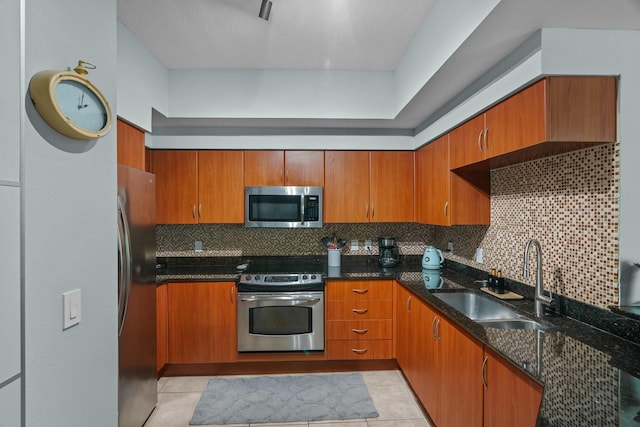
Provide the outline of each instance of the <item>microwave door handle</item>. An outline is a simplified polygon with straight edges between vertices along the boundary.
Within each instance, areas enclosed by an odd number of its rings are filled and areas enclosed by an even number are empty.
[[[305,222],[305,196],[303,195],[301,195],[301,224],[304,224]]]

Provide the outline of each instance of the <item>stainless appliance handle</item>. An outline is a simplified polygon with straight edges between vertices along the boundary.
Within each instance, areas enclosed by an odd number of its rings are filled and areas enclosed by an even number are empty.
[[[122,257],[119,287],[119,308],[118,306],[119,318],[118,333],[121,335],[127,312],[128,305],[131,287],[132,275],[132,260],[130,234],[128,221],[120,195],[117,201],[119,220],[118,219],[119,247],[125,249],[120,252]]]
[[[305,198],[304,194],[302,195],[301,196],[301,224],[304,224],[305,222]]]
[[[283,301],[306,302],[316,302],[321,301],[321,298],[317,298],[310,296],[300,295],[302,296],[257,296],[243,297],[239,300],[243,302],[268,301]]]

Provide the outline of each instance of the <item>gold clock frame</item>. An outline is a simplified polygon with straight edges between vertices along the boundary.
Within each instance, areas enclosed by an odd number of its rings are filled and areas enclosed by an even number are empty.
[[[37,73],[32,77],[29,86],[29,95],[37,111],[44,120],[54,129],[60,133],[71,138],[84,140],[97,139],[107,134],[111,128],[113,117],[108,101],[96,86],[76,72],[69,71],[45,70]],[[88,130],[78,126],[68,117],[65,114],[59,106],[55,96],[55,88],[61,81],[74,81],[82,85],[95,94],[104,107],[107,116],[105,124],[102,129],[95,131]]]

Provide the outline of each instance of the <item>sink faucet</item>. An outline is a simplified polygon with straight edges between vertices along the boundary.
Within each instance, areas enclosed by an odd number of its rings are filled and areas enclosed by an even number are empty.
[[[523,278],[529,278],[529,253],[532,245],[536,247],[536,261],[537,267],[535,289],[535,313],[537,317],[542,317],[543,311],[543,305],[547,305],[550,306],[553,301],[553,295],[550,289],[548,297],[543,294],[544,290],[542,270],[542,249],[539,241],[535,239],[529,239],[525,247],[523,271]]]

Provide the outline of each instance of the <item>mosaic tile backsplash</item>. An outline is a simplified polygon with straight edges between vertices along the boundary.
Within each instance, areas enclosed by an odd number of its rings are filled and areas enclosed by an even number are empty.
[[[159,256],[268,256],[291,255],[327,255],[319,239],[336,234],[338,239],[359,239],[359,251],[350,251],[348,242],[342,255],[368,255],[363,246],[365,238],[373,241],[373,253],[377,255],[377,236],[389,235],[397,238],[401,254],[421,254],[428,243],[444,250],[451,241],[455,250],[446,257],[483,270],[501,269],[505,277],[532,285],[535,280],[535,249],[531,255],[531,275],[528,280],[522,277],[524,247],[528,239],[535,238],[542,244],[544,284],[554,292],[579,301],[605,308],[618,303],[618,228],[619,148],[617,144],[607,144],[491,171],[491,226],[467,226],[437,227],[412,223],[351,224],[326,224],[322,229],[262,229],[246,228],[242,225],[203,224],[197,225],[157,225],[157,248]],[[483,248],[483,264],[474,262],[477,247]],[[203,251],[196,254],[193,247],[196,240],[203,241]]]
[[[394,236],[398,244],[400,253],[406,255],[419,255],[423,253],[426,243],[433,240],[433,226],[411,223],[379,223],[359,224],[325,224],[321,229],[294,229],[246,228],[242,225],[230,224],[166,225],[157,225],[157,251],[159,256],[275,256],[298,255],[326,255],[327,251],[322,244],[321,239],[326,236],[331,238],[335,233],[336,239],[346,239],[347,243],[342,251],[342,255],[366,255],[370,253],[364,248],[364,239],[372,240],[372,254],[378,254],[377,241],[378,236]],[[204,251],[197,253],[193,252],[195,240],[202,241]],[[359,250],[350,251],[350,240],[359,240]]]
[[[444,248],[449,240],[454,243],[453,259],[484,270],[501,269],[507,278],[535,285],[535,250],[530,254],[531,272],[530,279],[524,279],[522,273],[525,245],[528,239],[535,238],[541,242],[543,259],[543,277],[546,288],[570,298],[604,308],[618,303],[618,267],[619,249],[618,244],[619,150],[618,144],[607,144],[557,156],[542,159],[492,171],[491,176],[491,226],[435,227],[435,246]],[[477,247],[483,248],[483,265],[473,262]]]

